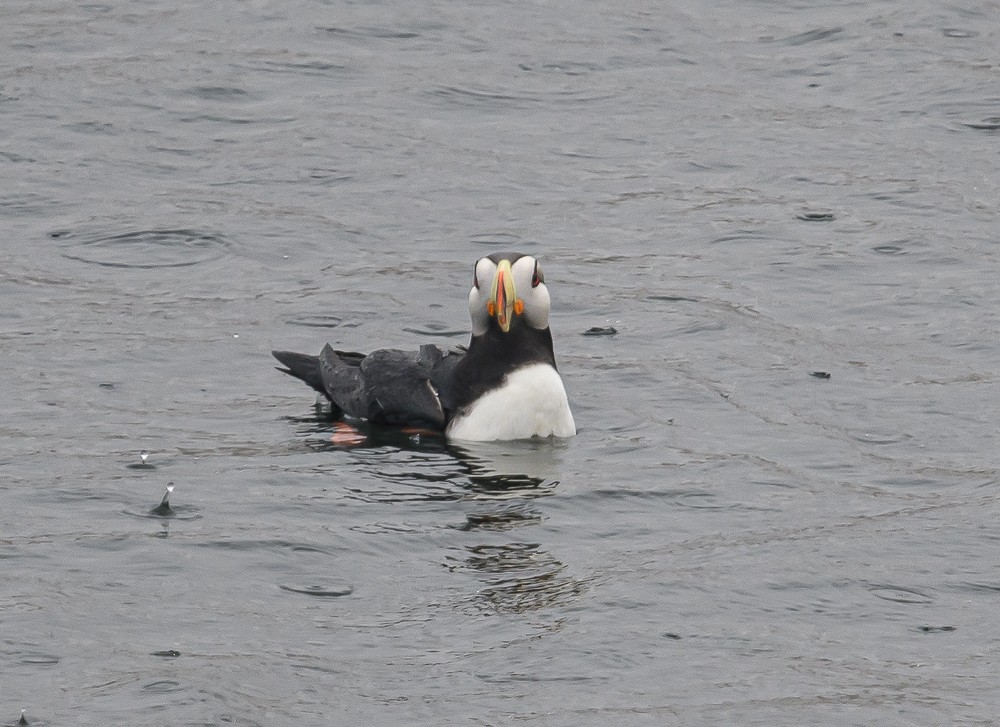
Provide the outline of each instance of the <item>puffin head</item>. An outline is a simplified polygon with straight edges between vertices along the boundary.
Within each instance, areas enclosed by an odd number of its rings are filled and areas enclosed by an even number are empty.
[[[475,265],[473,286],[469,295],[470,314],[473,336],[482,336],[492,327],[505,334],[522,324],[537,330],[547,329],[550,307],[550,299],[540,265],[534,257],[517,253],[497,253],[479,259]]]

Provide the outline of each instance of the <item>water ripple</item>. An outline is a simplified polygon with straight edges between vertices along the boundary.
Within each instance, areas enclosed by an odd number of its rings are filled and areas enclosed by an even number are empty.
[[[217,539],[210,541],[196,543],[200,546],[223,550],[229,550],[245,552],[250,552],[260,550],[276,550],[296,553],[300,552],[317,553],[323,555],[335,555],[334,551],[310,544],[278,539],[244,540],[229,540]]]
[[[943,28],[942,32],[945,37],[961,39],[966,39],[978,37],[979,35],[979,31],[955,28]]]
[[[322,328],[335,328],[343,325],[343,318],[339,316],[328,314],[305,314],[286,320],[287,324],[299,326]],[[355,326],[359,324],[347,324],[347,327]]]
[[[776,41],[784,45],[791,46],[798,46],[838,39],[844,31],[844,27],[834,27],[830,28],[819,28],[785,37]]]
[[[468,532],[477,530],[492,531],[503,531],[522,526],[539,524],[543,518],[539,512],[529,511],[519,508],[505,508],[494,511],[483,511],[466,514],[466,522],[457,529]]]
[[[179,681],[165,679],[151,682],[146,684],[142,687],[143,691],[160,694],[182,691],[184,688]]]
[[[586,581],[569,575],[564,564],[540,548],[539,544],[514,542],[509,544],[467,546],[464,559],[454,563],[452,567],[474,572],[482,579],[483,585],[468,599],[477,610],[495,613],[525,613],[571,603],[585,591]]]
[[[504,232],[483,232],[471,236],[469,240],[471,244],[512,248],[524,246],[525,242],[521,236],[512,233]]]
[[[441,324],[435,323],[427,323],[424,329],[412,327],[405,327],[401,330],[423,336],[438,337],[456,337],[469,335],[469,331],[460,329],[452,330]]]
[[[348,70],[346,65],[325,60],[314,59],[299,61],[262,61],[256,66],[248,69],[274,73],[284,73],[308,76],[327,76],[335,73],[339,73]]]
[[[575,76],[584,75],[598,71],[605,70],[605,67],[599,64],[591,62],[567,61],[536,64],[520,63],[517,67],[526,72],[547,73],[555,73],[570,76]]]
[[[823,222],[832,221],[836,218],[833,212],[825,210],[806,210],[797,215],[797,219],[809,222]]]
[[[337,26],[318,26],[317,29],[331,35],[353,39],[367,39],[372,38],[386,40],[408,40],[420,37],[418,32],[411,30],[380,26],[368,27],[348,28]]]
[[[60,657],[55,655],[42,652],[30,651],[15,653],[13,655],[15,663],[24,665],[43,666],[57,665],[60,661]]]
[[[934,599],[930,596],[915,589],[904,587],[884,584],[884,585],[873,584],[869,586],[869,591],[876,597],[881,599],[903,604],[924,605],[932,603]]]
[[[438,86],[431,92],[437,97],[454,104],[466,107],[476,107],[492,110],[527,109],[540,104],[585,104],[613,98],[613,94],[597,94],[568,90],[563,90],[544,92],[517,92],[506,89],[483,87]]]
[[[47,211],[59,205],[58,201],[49,197],[34,193],[22,193],[20,194],[10,194],[0,197],[0,208],[6,215],[36,215]]]
[[[105,267],[133,269],[146,269],[186,267],[221,258],[228,253],[232,246],[228,240],[215,234],[189,229],[151,229],[114,234],[89,234],[78,236],[70,231],[58,231],[50,233],[51,238],[65,241],[60,254],[67,259]]]
[[[306,585],[290,584],[279,584],[279,588],[289,592],[317,597],[327,598],[334,597],[341,597],[349,595],[354,592],[354,588],[343,584],[329,585],[310,584]]]
[[[192,87],[185,92],[203,100],[232,100],[247,96],[248,92],[244,89],[237,87],[204,85]]]
[[[978,122],[963,122],[962,125],[968,128],[980,131],[993,132],[1000,131],[1000,116],[990,116],[992,117],[987,117]]]

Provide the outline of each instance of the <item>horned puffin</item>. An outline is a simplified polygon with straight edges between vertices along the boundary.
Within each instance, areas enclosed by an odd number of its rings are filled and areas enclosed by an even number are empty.
[[[360,418],[383,425],[427,428],[444,432],[448,439],[476,441],[514,440],[538,437],[571,437],[577,432],[561,377],[557,370],[549,324],[550,298],[540,264],[533,256],[516,253],[496,253],[479,259],[475,264],[473,285],[468,296],[472,331],[468,347],[445,350],[433,344],[422,345],[416,353],[386,348],[367,354],[334,350],[328,343],[318,356],[287,351],[271,351],[286,368],[277,369],[306,383],[331,400],[334,416]]]

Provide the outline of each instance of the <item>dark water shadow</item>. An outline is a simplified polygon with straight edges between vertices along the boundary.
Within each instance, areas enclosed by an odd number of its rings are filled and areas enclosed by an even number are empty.
[[[457,505],[447,510],[449,519],[459,510],[464,519],[444,525],[458,533],[443,562],[450,571],[473,576],[473,586],[454,603],[456,610],[478,614],[512,614],[537,612],[573,603],[587,588],[588,579],[575,576],[569,567],[528,534],[541,535],[537,528],[547,519],[537,502],[556,493],[562,458],[569,444],[559,439],[488,443],[453,443],[439,434],[407,432],[363,422],[351,422],[364,441],[348,446],[334,444],[338,426],[321,408],[314,417],[296,418],[297,433],[309,449],[346,455],[337,458],[337,471],[343,468],[361,476],[343,479],[343,495],[357,501],[382,505],[450,501]],[[350,596],[344,584],[294,588],[282,583],[280,588],[309,596]],[[408,527],[382,524],[364,528],[370,534],[406,532]]]
[[[457,528],[465,532],[482,531],[490,531],[495,532],[506,531],[523,526],[540,524],[544,517],[536,510],[521,504],[516,504],[512,506],[502,506],[466,514],[466,521]]]
[[[575,577],[570,573],[567,565],[550,554],[539,543],[523,542],[511,542],[499,544],[481,544],[465,546],[456,556],[449,556],[447,564],[450,570],[472,573],[481,583],[465,600],[464,606],[480,613],[503,614],[536,612],[556,606],[563,606],[577,599],[586,589],[589,580]]]
[[[349,454],[352,468],[373,476],[345,487],[348,497],[365,501],[389,502],[474,499],[500,501],[532,499],[551,495],[558,485],[558,467],[565,444],[557,440],[534,440],[498,443],[451,443],[438,432],[410,431],[378,426],[365,421],[352,421],[353,433],[345,438],[324,406],[318,404],[315,416],[287,418],[297,424],[297,434],[306,449],[318,452],[345,452]]]

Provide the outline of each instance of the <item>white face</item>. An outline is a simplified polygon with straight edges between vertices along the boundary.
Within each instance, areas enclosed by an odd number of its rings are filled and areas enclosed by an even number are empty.
[[[524,256],[517,259],[510,267],[516,301],[521,303],[514,310],[522,309],[515,315],[532,328],[541,330],[547,327],[550,308],[550,299],[540,265],[533,256]],[[494,282],[499,265],[487,257],[483,257],[476,263],[474,284],[469,295],[470,315],[473,335],[482,335],[487,331],[492,313],[496,306]]]

